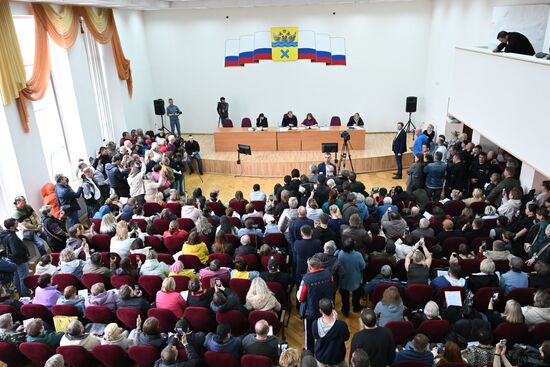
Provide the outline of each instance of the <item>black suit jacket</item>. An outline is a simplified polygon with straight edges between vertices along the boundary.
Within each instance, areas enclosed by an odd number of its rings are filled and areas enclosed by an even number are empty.
[[[498,51],[503,51],[503,49],[505,53],[514,53],[532,56],[536,53],[531,43],[527,37],[520,33],[516,32],[508,32],[509,38],[508,43],[502,43],[497,47]]]
[[[405,153],[407,149],[406,138],[406,133],[403,128],[394,138],[392,145],[392,151],[396,154],[401,153]]]

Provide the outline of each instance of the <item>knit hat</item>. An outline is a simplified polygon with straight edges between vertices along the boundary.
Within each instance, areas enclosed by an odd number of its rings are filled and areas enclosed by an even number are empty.
[[[383,277],[388,278],[391,276],[392,272],[391,267],[388,265],[384,265],[384,267],[383,265],[380,272]]]
[[[184,269],[184,267],[181,261],[177,260],[179,261],[175,261],[170,267],[171,272],[178,273],[182,270]]]
[[[110,323],[105,327],[104,332],[104,339],[110,341],[121,339],[120,338],[124,330],[115,323]]]
[[[271,256],[268,262],[268,269],[271,271],[277,271],[279,267],[277,262],[275,258],[272,256]]]

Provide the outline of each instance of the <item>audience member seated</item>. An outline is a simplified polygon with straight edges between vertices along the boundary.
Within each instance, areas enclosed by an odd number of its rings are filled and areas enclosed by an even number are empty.
[[[263,238],[263,233],[260,229],[255,227],[255,223],[252,219],[248,218],[247,218],[244,223],[245,224],[244,228],[239,229],[236,235],[240,238],[245,235],[255,235],[259,238]]]
[[[386,240],[386,244],[382,250],[383,251],[374,251],[364,257],[368,257],[368,260],[381,259],[385,259],[395,265],[396,261],[396,249],[395,242],[390,239]],[[398,241],[402,241],[399,238]]]
[[[160,332],[158,319],[154,317],[148,317],[143,323],[143,329],[141,323],[141,317],[138,315],[136,322],[136,328],[129,333],[129,338],[133,340],[133,345],[147,345],[155,347],[159,350],[166,346],[167,339]]]
[[[199,365],[200,359],[199,355],[196,350],[190,342],[188,342],[188,336],[184,333],[174,335],[166,347],[161,352],[160,359],[155,362],[154,367],[194,367]],[[182,347],[180,348],[185,350],[187,358],[186,360],[179,360],[179,352],[176,343]]]
[[[169,224],[169,228],[163,234],[163,239],[166,240],[166,238],[171,237],[180,237],[184,239],[188,237],[188,232],[184,230],[179,228],[179,222],[176,220],[172,220]]]
[[[428,284],[429,276],[429,271],[432,261],[432,257],[423,240],[421,240],[415,244],[412,251],[407,254],[405,260],[405,268],[407,272],[407,285],[414,284]],[[422,250],[419,250],[421,246]]]
[[[110,258],[110,269],[103,266],[101,253],[95,251],[90,257],[90,262],[85,264],[83,267],[83,274],[93,273],[97,274],[101,274],[109,278],[116,269],[116,262],[114,258]]]
[[[402,287],[400,280],[397,278],[392,278],[392,270],[389,265],[385,265],[381,267],[380,273],[375,276],[372,280],[365,284],[364,289],[365,294],[370,296],[376,285],[381,284],[392,284],[398,288]]]
[[[372,309],[364,308],[361,313],[361,321],[363,326],[362,330],[354,334],[352,338],[350,350],[350,356],[358,349],[362,349],[367,353],[372,366],[387,366],[391,365],[395,358],[395,346],[393,337],[391,331],[385,327],[378,326],[376,314]]]
[[[260,185],[258,184],[254,184],[253,187],[253,192],[250,193],[250,201],[266,201],[266,194],[262,191],[260,189]]]
[[[339,277],[337,285],[338,285],[342,301],[342,312],[347,318],[350,309],[349,300],[350,293],[352,293],[352,302],[353,312],[360,312],[361,309],[360,302],[362,290],[361,286],[362,280],[362,275],[366,265],[363,255],[359,252],[354,250],[355,244],[353,238],[349,238],[344,241],[342,251],[339,252],[338,257],[339,266],[343,271],[343,276]]]
[[[136,281],[139,277],[139,269],[141,266],[141,259],[138,258],[138,270],[135,269],[132,264],[129,258],[123,258],[120,262],[119,266],[120,267],[116,269],[116,275],[127,275],[131,276]]]
[[[269,335],[270,325],[264,320],[258,320],[254,326],[254,331],[256,332],[247,335],[243,338],[242,343],[244,354],[259,355],[266,356],[272,360],[273,365],[277,365],[279,357],[279,344],[283,342],[274,335]]]
[[[36,275],[49,274],[53,276],[58,272],[57,267],[52,264],[51,265],[52,258],[51,260],[51,256],[46,254],[47,255],[42,255],[39,262],[37,263],[34,274]]]
[[[163,280],[161,290],[158,291],[156,295],[156,308],[167,309],[171,311],[177,319],[183,317],[184,310],[187,304],[179,292],[176,291],[176,285],[175,281],[172,277],[168,277]]]
[[[231,269],[227,267],[221,267],[219,259],[215,259],[210,262],[208,267],[204,268],[199,271],[199,277],[202,279],[207,277],[211,277],[218,278],[222,281],[223,284],[229,284],[230,276]]]
[[[115,345],[119,346],[126,351],[129,347],[133,345],[133,340],[128,337],[128,331],[124,330],[115,323],[110,323],[105,326],[103,337],[100,340],[101,345]]]
[[[449,219],[445,219],[442,224],[443,228],[442,232],[438,233],[436,237],[440,244],[444,243],[446,239],[453,237],[462,237],[464,233],[460,230],[455,230],[453,221]]]
[[[76,287],[72,285],[65,286],[62,296],[58,298],[56,304],[59,305],[74,305],[81,313],[83,316],[85,313],[85,308],[84,299],[82,296],[78,295]]]
[[[182,255],[193,255],[198,257],[202,264],[206,264],[208,260],[209,251],[205,243],[201,241],[199,235],[198,231],[194,229],[190,232],[186,242],[182,245]]]
[[[480,266],[480,272],[472,274],[466,279],[466,286],[474,295],[480,288],[487,287],[499,287],[499,279],[497,275],[495,275],[495,263],[489,258],[482,260]]]
[[[74,225],[69,228],[68,233],[69,236],[66,241],[66,247],[74,250],[78,250],[86,241],[86,239],[83,235],[78,225]]]
[[[521,308],[525,319],[525,324],[531,329],[538,324],[545,322],[550,322],[550,293],[546,290],[538,290],[534,295],[533,306],[528,306]]]
[[[268,262],[267,271],[261,271],[260,277],[266,281],[274,282],[278,282],[282,285],[283,289],[287,289],[291,282],[291,278],[289,273],[283,272],[280,271],[278,263],[274,257],[271,257]]]
[[[495,300],[491,297],[488,304],[487,313],[487,317],[490,322],[493,329],[501,323],[505,322],[512,323],[523,324],[525,320],[522,312],[521,305],[516,301],[512,299],[506,301],[503,314],[494,310],[494,306]]]
[[[491,329],[484,328],[480,328],[477,332],[477,340],[478,344],[472,344],[462,351],[462,356],[467,362],[471,367],[482,367],[488,365],[490,365],[493,360],[494,352],[494,347],[492,346],[493,338],[492,334]]]
[[[225,215],[220,218],[220,224],[216,229],[216,239],[220,233],[220,231],[223,235],[227,234],[231,234],[236,236],[238,231],[237,227],[235,227],[230,219],[230,217],[226,215]],[[230,207],[228,210],[231,209]]]
[[[147,255],[145,261],[139,270],[140,275],[155,275],[159,276],[163,279],[169,275],[170,271],[170,267],[163,262],[159,262],[157,252],[154,250],[150,250]]]
[[[482,190],[479,188],[475,188],[472,192],[472,197],[464,199],[463,201],[467,207],[469,207],[474,203],[479,202],[483,202],[485,201],[485,197]]]
[[[252,280],[251,285],[247,293],[246,298],[246,302],[245,307],[250,311],[254,310],[259,311],[270,311],[277,312],[281,310],[281,304],[277,300],[274,294],[268,287],[265,281],[262,278],[258,277]]]
[[[423,321],[428,320],[440,320],[442,319],[439,312],[439,307],[436,302],[432,301],[428,301],[423,309],[411,311],[408,318],[413,324],[416,329]]]
[[[259,276],[258,271],[247,271],[248,266],[244,258],[240,256],[237,256],[234,261],[234,268],[230,274],[231,279],[245,279],[252,280]]]
[[[91,288],[91,294],[86,298],[85,303],[85,307],[96,306],[103,306],[107,307],[113,311],[115,311],[116,307],[116,301],[118,297],[116,293],[116,289],[106,290],[104,283],[95,283]]]
[[[127,222],[123,221],[118,221],[116,228],[116,232],[115,236],[111,238],[110,245],[110,251],[118,254],[122,258],[127,257],[130,253],[130,247],[134,239],[129,237],[128,226]]]
[[[463,363],[464,361],[461,355],[460,347],[455,343],[451,341],[447,341],[443,348],[443,353],[436,355],[434,362],[436,367],[442,365],[446,363]],[[438,353],[438,348],[434,346],[433,353]]]
[[[451,257],[450,262],[457,262],[460,260],[470,259],[474,259],[476,258],[475,254],[471,251],[466,243],[461,243],[460,245],[459,243],[458,251],[451,254]]]
[[[379,320],[378,322],[381,327],[385,326],[388,322],[393,321],[399,321],[403,320],[404,307],[399,291],[397,287],[392,286],[384,290],[382,300],[377,303],[374,310]]]
[[[546,263],[541,261],[537,261],[534,265],[534,270],[536,274],[529,277],[529,286],[537,289],[541,289],[550,288],[550,265]]]
[[[431,281],[431,285],[435,290],[436,295],[440,288],[451,286],[460,287],[464,287],[466,283],[465,279],[461,277],[461,272],[462,270],[460,264],[456,263],[451,263],[448,270],[447,274],[443,275],[437,277]]]
[[[66,242],[68,235],[65,225],[60,219],[56,218],[53,214],[52,206],[46,205],[39,210],[42,215],[41,224],[42,224],[43,232],[45,236],[49,246],[53,250],[51,251],[59,252],[66,246]]]
[[[60,346],[80,346],[91,352],[93,348],[101,344],[101,339],[97,336],[91,333],[85,333],[84,327],[82,323],[78,320],[74,320],[69,323],[66,333],[65,333],[60,341]]]
[[[494,261],[508,261],[510,260],[512,256],[510,252],[511,251],[505,250],[505,245],[503,241],[499,240],[495,240],[494,242],[493,240],[493,249],[491,250],[484,250],[482,254],[483,254],[483,256]]]
[[[185,200],[185,204],[182,206],[181,211],[181,218],[184,218],[193,220],[193,223],[197,221],[201,215],[201,211],[195,206],[196,202],[191,198],[189,198]]]
[[[468,244],[472,244],[473,240],[479,237],[488,237],[489,235],[489,231],[485,228],[484,227],[484,222],[482,218],[476,218],[472,221],[471,225],[467,226],[467,230],[469,227],[470,229],[463,233],[463,235],[467,240]]]
[[[225,253],[232,257],[234,253],[234,245],[226,238],[224,233],[220,231],[216,234],[214,243],[213,244],[211,248],[211,253]]]
[[[63,333],[59,332],[46,331],[45,329],[43,320],[39,318],[34,318],[28,325],[26,329],[27,331],[27,335],[26,342],[37,342],[45,344],[49,346],[53,351],[58,347],[63,336]]]
[[[33,299],[33,304],[40,304],[45,306],[49,309],[56,304],[57,300],[61,297],[61,292],[58,290],[56,285],[52,285],[51,279],[51,275],[47,274],[44,274],[39,277],[38,281],[38,285],[35,291],[35,296]]]
[[[413,240],[413,241],[417,241],[425,237],[434,237],[435,235],[434,229],[430,227],[430,223],[428,219],[424,218],[419,219],[419,224],[418,228],[414,229],[410,234]]]
[[[232,355],[239,362],[242,352],[242,346],[241,339],[237,337],[233,337],[231,334],[231,329],[229,325],[224,323],[217,325],[216,333],[211,332],[206,335],[205,346],[209,351],[216,352],[228,353]]]
[[[414,339],[404,349],[397,353],[392,365],[396,365],[399,361],[408,361],[425,362],[428,366],[432,366],[434,362],[434,355],[428,350],[429,344],[429,340],[426,335],[420,333],[415,335]]]
[[[187,302],[188,306],[209,308],[212,301],[215,290],[214,288],[203,289],[201,281],[194,279],[189,282],[188,287],[189,293],[187,298]]]
[[[105,214],[102,218],[99,230],[99,234],[106,234],[110,236],[114,236],[116,233],[116,228],[117,222],[114,216],[114,215],[109,212]]]
[[[263,216],[261,212],[256,211],[254,206],[252,203],[248,203],[245,207],[245,211],[241,218],[241,222],[244,223],[250,218],[262,218]]]
[[[148,309],[152,306],[142,297],[142,291],[137,287],[133,289],[128,285],[124,283],[118,290],[118,297],[116,300],[116,308],[135,308],[139,309],[142,314],[147,314]]]
[[[376,213],[376,217],[380,220],[383,216],[383,215],[387,213],[389,208],[394,212],[399,212],[397,205],[393,205],[393,202],[390,196],[383,198],[383,205],[378,206]]]
[[[240,302],[239,296],[228,288],[226,288],[222,285],[223,286],[214,286],[215,291],[212,298],[210,305],[211,310],[216,313],[221,312],[226,312],[232,310],[241,311],[246,315],[248,311]]]
[[[524,288],[528,287],[528,275],[522,271],[523,265],[523,261],[518,257],[513,256],[509,262],[510,266],[510,270],[504,274],[501,275],[500,280],[500,285],[504,290],[506,296],[512,289],[519,288]]]
[[[11,313],[7,313],[0,315],[0,342],[6,342],[14,345],[18,348],[21,343],[26,342],[26,334],[24,331],[24,326],[20,325],[16,327],[13,322],[13,318]]]
[[[78,278],[82,277],[83,271],[83,267],[88,263],[90,259],[90,255],[87,243],[84,243],[82,247],[75,252],[72,248],[68,247],[63,250],[60,254],[59,268],[58,273],[63,274],[71,274]],[[77,257],[81,249],[83,249],[86,255],[86,261],[77,258]]]
[[[388,238],[399,238],[403,236],[407,227],[407,223],[401,216],[398,212],[393,212],[390,207],[389,210],[382,216],[381,221],[381,226],[385,233]]]
[[[505,216],[499,215],[497,218],[496,223],[496,227],[490,230],[489,235],[493,240],[503,240],[503,235],[505,231],[506,231],[508,227],[509,219]]]

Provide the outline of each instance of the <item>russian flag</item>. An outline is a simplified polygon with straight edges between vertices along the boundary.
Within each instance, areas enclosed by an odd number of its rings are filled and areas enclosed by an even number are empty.
[[[254,35],[246,35],[240,37],[239,42],[239,63],[242,65],[249,63],[254,63]]]
[[[308,59],[314,61],[316,58],[315,34],[316,32],[310,31],[299,31],[299,38],[298,59]]]
[[[237,39],[228,39],[230,40],[226,40],[225,61],[225,62],[224,66],[227,67],[240,66],[239,59],[239,40]]]
[[[345,39],[340,37],[330,37],[331,47],[331,61],[330,65],[346,65],[346,58]]]
[[[316,51],[316,55],[315,62],[323,62],[327,64],[327,65],[331,64],[332,60],[331,51],[330,38],[328,34],[321,34],[315,33]]]
[[[259,62],[259,60],[272,60],[271,36],[271,32],[256,32],[254,35],[254,43],[253,62]]]

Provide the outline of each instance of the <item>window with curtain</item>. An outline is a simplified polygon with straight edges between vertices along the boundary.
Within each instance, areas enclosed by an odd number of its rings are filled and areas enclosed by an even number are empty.
[[[98,109],[99,122],[103,141],[115,141],[112,115],[109,95],[107,85],[103,51],[103,48],[97,43],[89,32],[84,23],[81,24],[84,31],[84,41],[93,88],[96,101],[96,105]]]
[[[50,178],[53,182],[55,174],[62,173],[69,177],[74,177],[74,173],[71,169],[71,164],[66,142],[66,135],[63,127],[58,103],[55,92],[55,86],[50,78],[50,81],[45,96],[40,100],[31,103],[34,112],[43,151],[48,168]],[[35,42],[35,28],[33,16],[13,16],[17,35],[20,45],[27,76],[32,75],[34,64]],[[52,42],[49,42],[50,47],[59,47]]]

